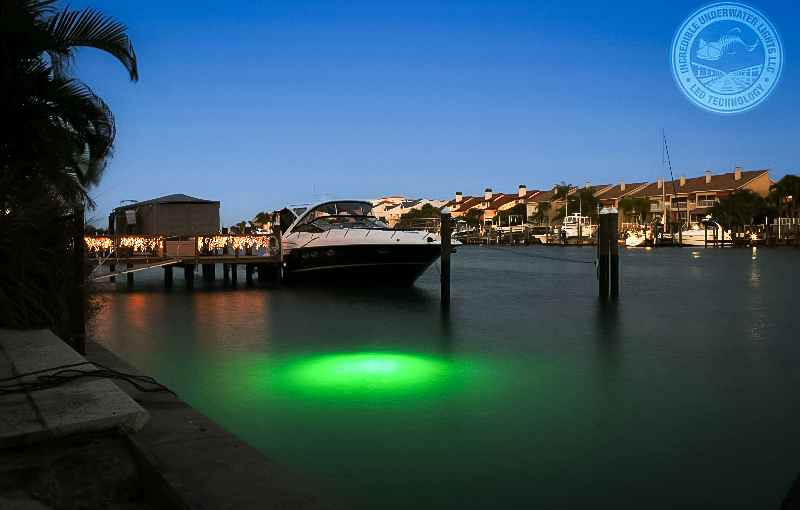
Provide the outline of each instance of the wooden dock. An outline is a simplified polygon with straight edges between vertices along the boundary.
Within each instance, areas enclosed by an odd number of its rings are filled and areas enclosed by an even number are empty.
[[[173,267],[183,268],[187,284],[191,287],[196,266],[203,267],[203,279],[214,280],[217,264],[222,264],[224,279],[237,280],[237,265],[244,265],[247,282],[251,281],[254,269],[257,269],[259,281],[279,281],[281,277],[282,260],[280,231],[270,233],[237,235],[227,234],[211,236],[136,236],[114,235],[84,237],[85,254],[84,261],[90,280],[109,279],[114,282],[117,276],[126,275],[129,284],[133,284],[133,274],[140,271],[163,267],[165,285],[171,286]]]

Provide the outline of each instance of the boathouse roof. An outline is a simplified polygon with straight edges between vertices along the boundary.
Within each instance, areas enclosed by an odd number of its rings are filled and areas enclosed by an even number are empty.
[[[211,204],[219,204],[219,201],[213,201],[201,199],[182,194],[174,194],[139,202],[134,202],[115,208],[114,211],[121,210],[132,209],[143,205],[158,204],[177,204],[181,203],[186,204],[191,203],[202,204],[200,203]]]

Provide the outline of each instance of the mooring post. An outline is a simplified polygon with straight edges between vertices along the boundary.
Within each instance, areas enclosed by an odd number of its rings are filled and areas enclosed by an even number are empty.
[[[272,235],[276,239],[275,248],[275,253],[272,253],[272,249],[270,248],[271,253],[270,254],[274,261],[275,275],[275,282],[280,284],[282,275],[282,232],[280,226],[280,222],[278,212],[273,213]],[[271,241],[268,245],[272,246]]]
[[[610,286],[611,296],[619,296],[619,241],[618,211],[613,205],[609,212],[608,237],[610,260]]]
[[[173,269],[171,265],[163,266],[164,274],[164,280],[165,288],[171,288],[173,283]]]
[[[608,296],[609,290],[609,241],[608,237],[609,227],[609,211],[604,207],[599,214],[598,243],[598,266],[599,294],[602,298]]]
[[[441,218],[441,273],[440,277],[441,289],[441,305],[443,310],[448,311],[450,303],[450,284],[451,262],[451,212],[449,208],[445,207],[442,211]]]
[[[186,282],[187,290],[191,290],[193,288],[194,278],[194,265],[190,264],[184,264],[184,275]]]

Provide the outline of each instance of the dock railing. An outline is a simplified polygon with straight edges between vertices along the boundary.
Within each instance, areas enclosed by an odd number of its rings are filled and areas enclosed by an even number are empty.
[[[85,236],[86,266],[95,266],[91,278],[102,278],[150,268],[175,264],[180,265],[221,264],[278,264],[282,263],[280,235],[271,232],[260,234],[232,234],[201,236],[142,236],[120,235]],[[110,272],[98,271],[101,266],[110,266]]]

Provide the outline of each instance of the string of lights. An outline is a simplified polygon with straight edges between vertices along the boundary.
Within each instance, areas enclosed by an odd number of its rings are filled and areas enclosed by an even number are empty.
[[[122,236],[118,237],[110,236],[86,236],[84,240],[89,251],[109,251],[116,247],[122,247],[131,248],[135,251],[141,252],[148,251],[163,251],[165,238],[161,236],[148,237],[140,236]],[[198,251],[207,248],[211,250],[218,250],[229,246],[235,250],[255,248],[270,248],[270,239],[275,238],[271,233],[261,235],[236,235],[214,236],[200,236],[196,238]]]

